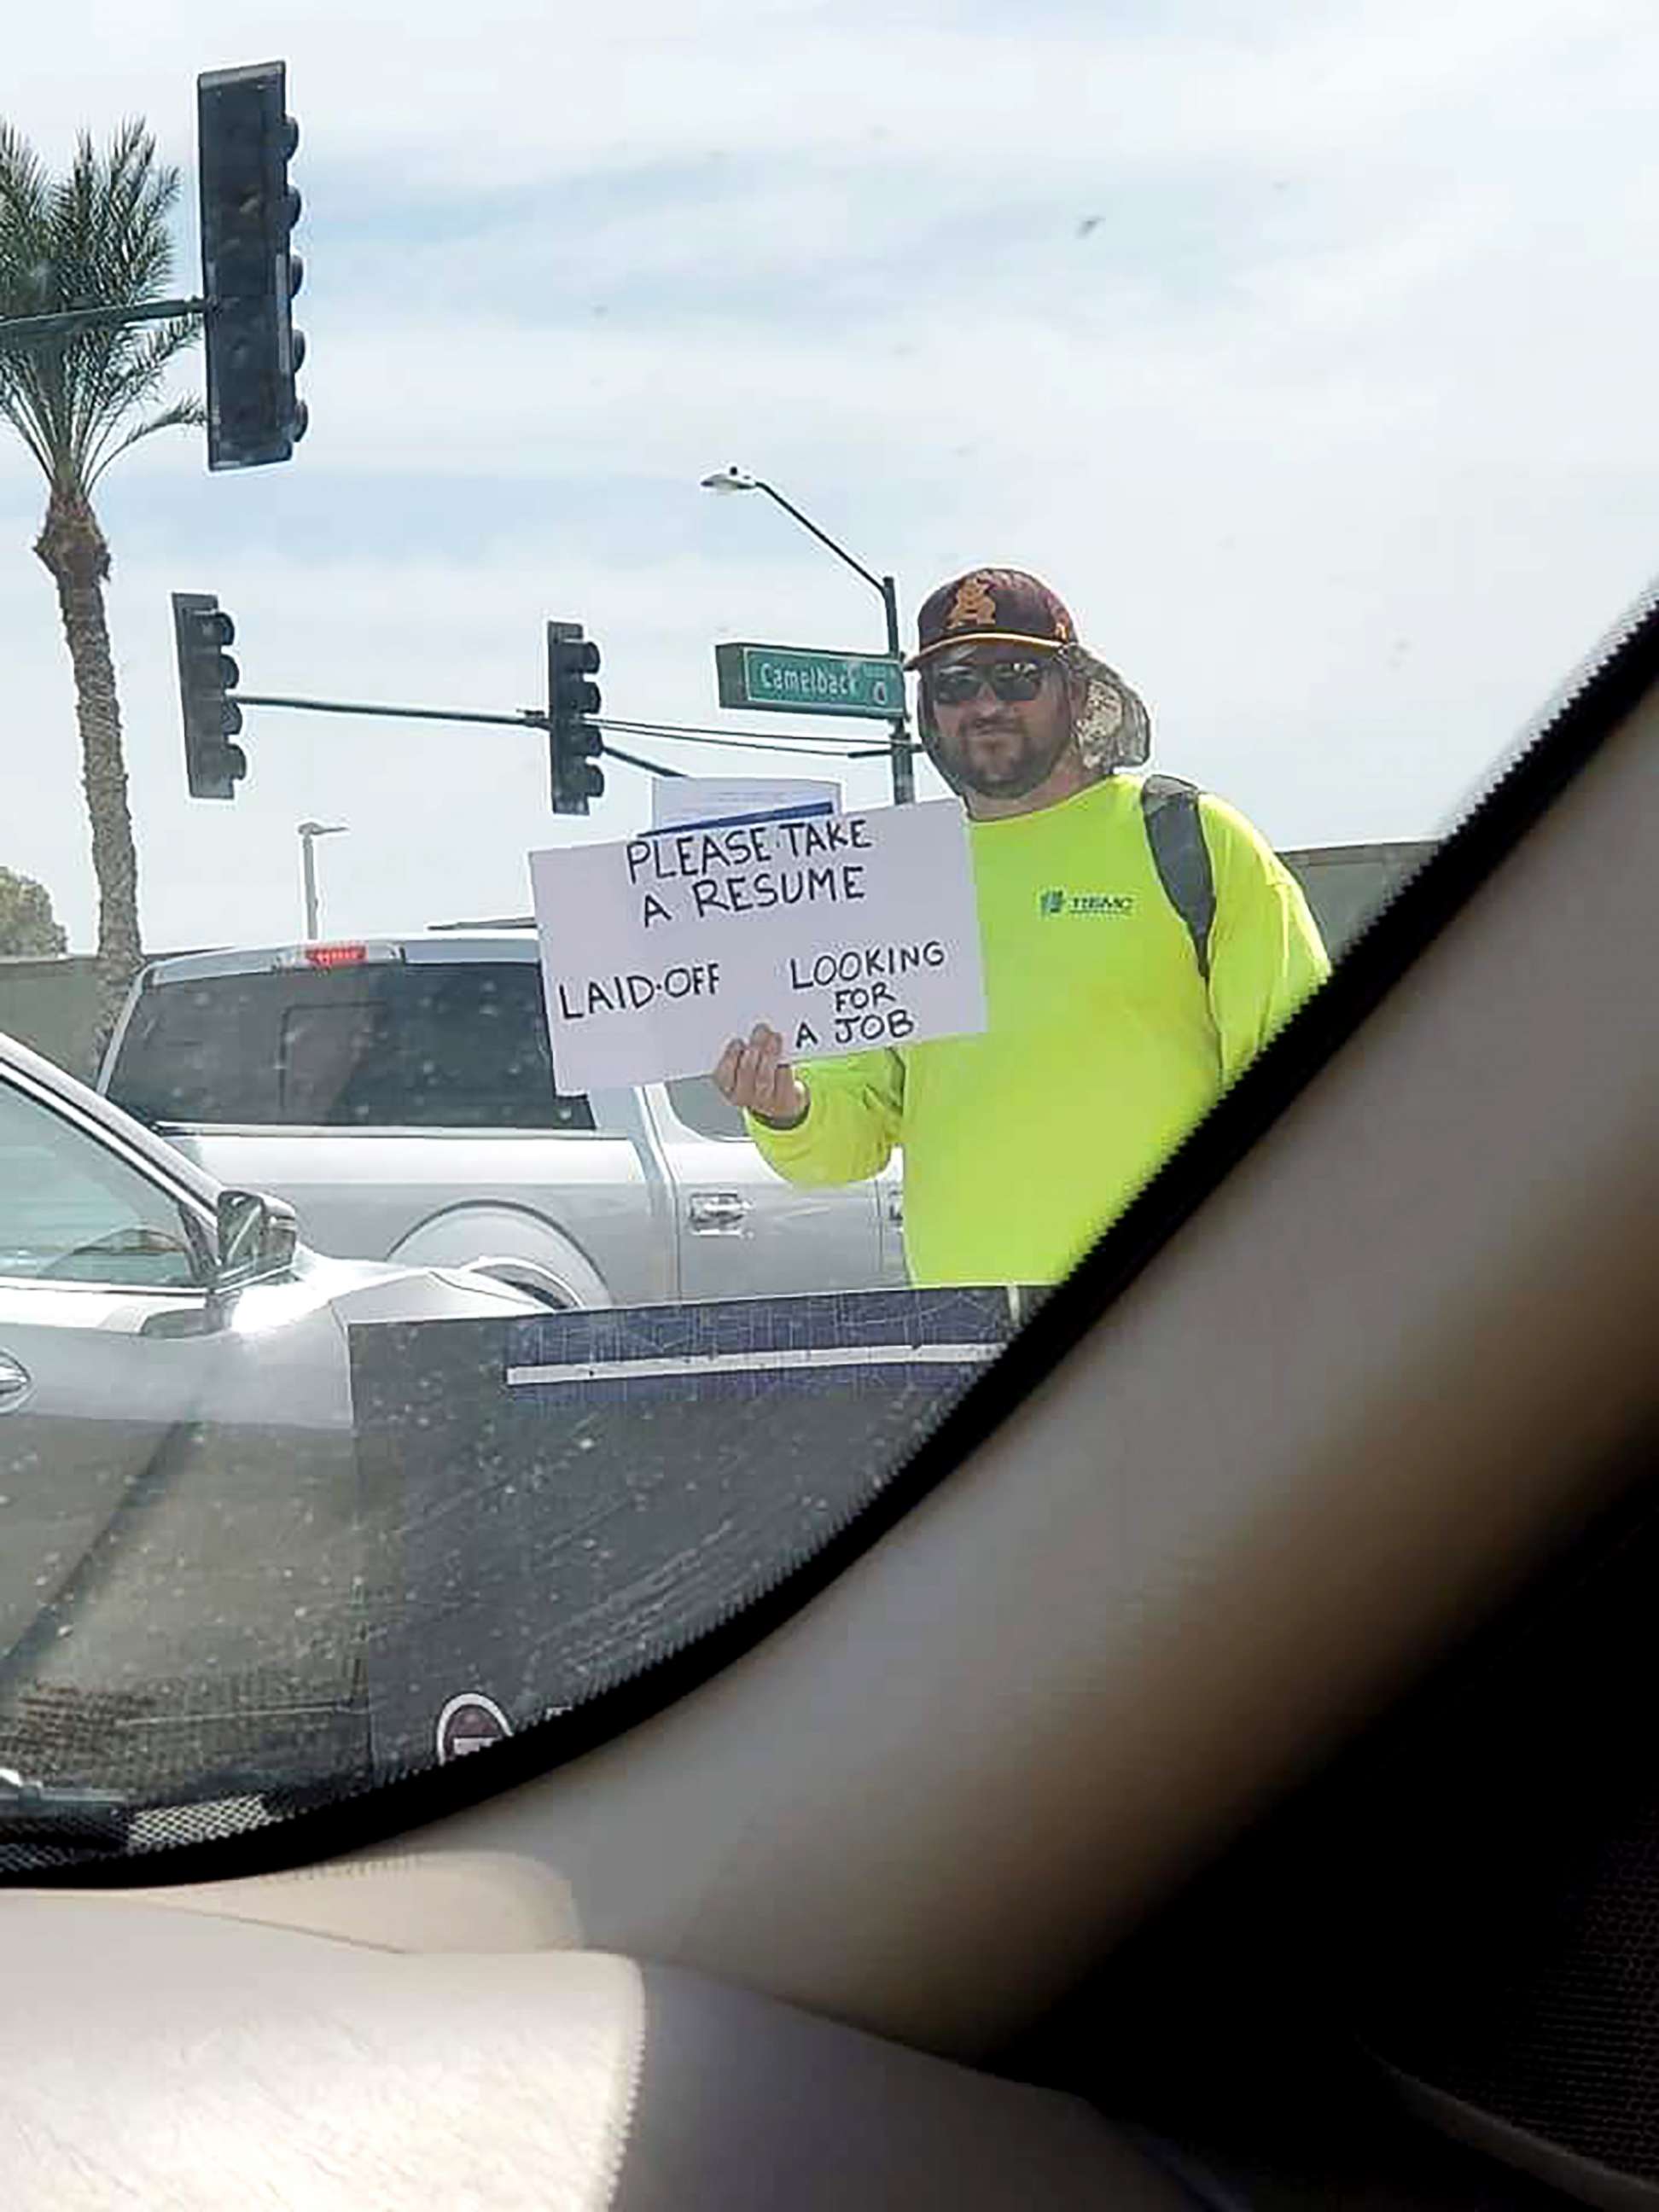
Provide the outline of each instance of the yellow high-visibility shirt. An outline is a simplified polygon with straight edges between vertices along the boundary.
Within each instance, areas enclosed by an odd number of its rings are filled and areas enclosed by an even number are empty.
[[[804,1122],[789,1131],[747,1119],[752,1138],[775,1170],[798,1185],[839,1184],[873,1176],[902,1147],[906,1249],[912,1280],[921,1285],[1046,1283],[1060,1279],[1328,970],[1328,959],[1299,885],[1249,823],[1207,793],[1197,803],[1216,889],[1207,991],[1188,927],[1159,881],[1141,810],[1139,775],[1116,775],[1036,813],[969,824],[985,967],[988,1026],[984,1033],[814,1062],[799,1071],[811,1101]]]

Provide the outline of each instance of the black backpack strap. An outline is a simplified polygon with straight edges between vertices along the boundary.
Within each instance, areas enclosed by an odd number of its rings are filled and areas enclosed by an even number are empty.
[[[1216,907],[1212,867],[1200,817],[1198,787],[1181,779],[1156,773],[1143,779],[1140,800],[1149,844],[1162,886],[1191,935],[1200,975],[1207,985],[1210,974],[1210,939]]]

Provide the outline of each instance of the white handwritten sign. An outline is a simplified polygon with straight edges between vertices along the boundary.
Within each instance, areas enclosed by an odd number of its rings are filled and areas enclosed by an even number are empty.
[[[765,1021],[781,1032],[791,1059],[810,1059],[983,1030],[986,1020],[977,910],[964,819],[954,799],[852,814],[665,830],[620,842],[532,853],[530,866],[555,1063],[562,1089],[578,1091],[665,1079],[711,1070],[728,1040]]]

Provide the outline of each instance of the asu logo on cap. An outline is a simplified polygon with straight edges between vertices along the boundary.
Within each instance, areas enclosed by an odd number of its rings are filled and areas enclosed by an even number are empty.
[[[997,620],[997,603],[986,576],[980,574],[965,577],[958,586],[945,623],[946,631],[995,629]]]

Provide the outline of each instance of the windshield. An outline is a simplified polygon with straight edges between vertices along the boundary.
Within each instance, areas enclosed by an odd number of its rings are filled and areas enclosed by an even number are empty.
[[[12,761],[0,897],[0,1831],[131,1849],[283,1818],[589,1707],[758,1606],[848,1532],[1253,1073],[1487,787],[1528,720],[1644,580],[1652,428],[1639,301],[1654,196],[1639,0],[1556,9],[1030,9],[1006,20],[757,1],[609,21],[504,0],[478,25],[414,0],[392,40],[358,40],[318,6],[198,22],[110,18],[94,54],[46,18],[25,29],[0,106],[0,613]]]

